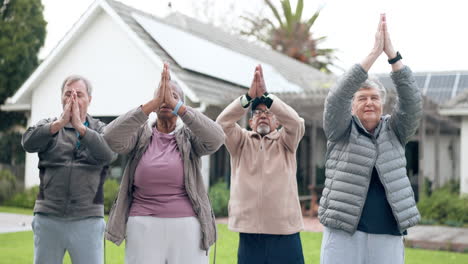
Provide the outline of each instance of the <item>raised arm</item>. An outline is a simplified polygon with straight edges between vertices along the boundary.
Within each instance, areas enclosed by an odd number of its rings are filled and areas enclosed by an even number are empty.
[[[368,77],[368,72],[377,59],[382,53],[384,51],[386,22],[384,14],[381,14],[377,30],[375,37],[374,46],[371,51],[360,63],[355,65],[342,76],[332,88],[331,88],[325,101],[324,118],[324,128],[325,134],[328,140],[333,141],[339,140],[342,136],[348,132],[351,127],[352,114],[351,111],[352,100],[355,93],[360,88],[362,84]]]
[[[323,123],[325,135],[329,141],[338,141],[342,136],[348,132],[351,126],[352,115],[351,112],[352,99],[355,92],[359,89],[361,85],[368,77],[367,73],[360,64],[356,64],[342,76],[330,90],[325,101]]]
[[[142,110],[142,107],[138,107],[118,117],[105,127],[103,132],[104,138],[108,144],[109,147],[115,152],[121,154],[125,154],[129,153],[134,150],[137,142],[138,142],[139,132],[142,126],[146,124],[148,117]]]
[[[39,152],[43,152],[47,150],[55,134],[51,134],[51,125],[57,120],[51,119],[43,119],[34,126],[29,127],[23,135],[22,138],[22,145],[25,151],[30,153]]]
[[[254,82],[257,87],[257,96],[261,96],[265,97],[266,101],[271,112],[276,116],[277,120],[283,127],[280,131],[280,135],[281,141],[286,148],[291,152],[295,152],[297,148],[299,143],[303,136],[305,132],[305,126],[303,118],[300,117],[294,109],[282,101],[281,99],[274,95],[268,93],[261,65],[259,65],[258,69],[255,73]]]
[[[213,153],[219,149],[224,142],[225,136],[221,126],[206,116],[195,109],[194,109],[186,105],[186,112],[181,118],[185,125],[191,130],[192,134],[192,138],[191,140],[193,149],[198,156],[208,155]]]
[[[282,101],[277,96],[270,94],[269,97],[271,97],[273,102],[270,109],[275,115],[278,121],[283,127],[280,131],[281,135],[281,141],[287,149],[291,152],[295,152],[297,149],[299,143],[303,136],[305,132],[305,126],[304,119],[300,117],[294,109]]]
[[[415,133],[419,125],[419,122],[423,114],[423,105],[421,92],[417,86],[415,80],[409,67],[404,65],[401,59],[392,64],[391,63],[392,69],[391,77],[396,88],[398,95],[397,103],[392,112],[390,123],[391,127],[395,131],[403,145],[406,144]],[[384,14],[383,19],[385,21],[383,30],[385,35],[384,42],[384,51],[390,60],[398,56],[394,48],[387,27],[386,18]]]
[[[238,97],[225,108],[216,119],[216,123],[220,125],[225,135],[225,144],[227,148],[231,155],[235,155],[240,149],[246,137],[245,130],[240,127],[237,123],[247,112],[249,107],[243,108],[241,104],[241,100],[244,95],[242,97]]]
[[[61,129],[71,121],[72,106],[73,104],[72,98],[68,98],[66,102],[61,115],[60,118],[48,119],[44,119],[38,122],[35,126],[29,127],[22,137],[22,145],[26,152],[41,152],[46,151],[54,135]]]
[[[90,151],[91,155],[97,160],[99,160],[106,164],[110,164],[112,162],[117,158],[117,154],[113,152],[109,146],[104,138],[103,133],[106,126],[104,123],[99,121],[96,130],[91,129],[87,128],[85,135],[81,139],[81,143],[87,147]]]
[[[240,149],[246,136],[246,130],[242,129],[237,123],[248,111],[249,107],[254,98],[264,95],[264,91],[260,89],[259,81],[259,75],[261,70],[261,66],[259,65],[255,67],[254,77],[251,86],[248,92],[240,97],[237,98],[226,107],[221,113],[216,120],[216,121],[222,128],[226,136],[225,140],[225,144],[229,152],[233,155]]]

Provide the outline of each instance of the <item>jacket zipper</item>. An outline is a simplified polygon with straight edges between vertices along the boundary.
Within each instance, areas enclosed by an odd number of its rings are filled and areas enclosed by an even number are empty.
[[[385,190],[385,196],[392,210],[392,214],[394,217],[397,224],[398,229],[401,230],[400,222],[396,216],[395,213],[395,209],[393,207],[392,202],[391,204],[388,200],[388,194],[389,192],[387,188],[386,183],[385,185],[383,180],[382,182],[381,174],[378,168],[375,166],[376,169],[378,174],[379,179],[381,182],[381,183]]]
[[[374,161],[373,160],[373,165],[370,170],[369,177],[369,181],[367,182],[365,194],[366,194],[364,198],[368,198],[367,197],[368,193],[368,190],[370,185],[373,169],[375,167],[379,153],[378,147],[376,143],[375,137],[372,135],[371,134],[371,139],[375,147],[376,151],[376,153]],[[367,199],[365,199],[361,207],[360,205],[360,209],[357,220],[354,227],[353,228],[353,232],[354,234],[357,229],[359,222],[362,215],[363,208],[365,204],[365,200]]]
[[[259,198],[258,203],[259,208],[258,212],[260,212],[258,215],[258,227],[257,229],[259,233],[262,233],[263,230],[261,230],[263,225],[262,224],[262,212],[261,214],[262,207],[263,187],[263,183],[264,173],[263,169],[264,165],[264,160],[265,162],[263,151],[264,153],[264,137],[261,137],[260,140],[260,153],[259,157],[262,159],[260,163],[261,167],[260,168],[260,183]]]
[[[68,179],[67,186],[67,194],[65,203],[65,207],[63,213],[64,216],[68,214],[68,210],[70,203],[70,191],[71,187],[70,185],[73,171],[73,167],[75,156],[75,149],[73,149],[72,156],[71,164],[70,165],[70,170],[67,179]],[[76,148],[76,146],[73,147]]]

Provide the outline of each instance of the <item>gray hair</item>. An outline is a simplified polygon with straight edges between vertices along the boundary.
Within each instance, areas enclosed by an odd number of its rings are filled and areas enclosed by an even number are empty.
[[[384,103],[385,105],[387,92],[385,88],[379,80],[375,77],[370,77],[361,85],[360,89],[372,89],[370,88],[376,89],[379,91],[382,103],[383,105]]]
[[[88,96],[92,96],[92,92],[93,88],[89,80],[82,76],[78,75],[70,75],[63,81],[61,89],[62,93],[63,93],[65,87],[69,86],[70,85],[75,82],[79,81],[83,81],[85,83],[87,90]]]
[[[180,100],[185,103],[185,97],[184,93],[182,89],[178,83],[178,82],[174,80],[170,80],[170,84],[171,83],[176,87],[175,91],[178,95],[179,93]]]

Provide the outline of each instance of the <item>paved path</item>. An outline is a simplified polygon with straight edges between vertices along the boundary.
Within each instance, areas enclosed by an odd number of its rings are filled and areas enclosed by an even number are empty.
[[[28,231],[32,230],[31,225],[31,224],[33,217],[32,215],[25,215],[6,213],[1,213],[0,211],[0,233],[18,232],[23,231]]]
[[[416,248],[420,248],[436,250],[444,250],[462,252],[468,253],[468,228],[460,228],[441,226],[425,226],[422,225],[413,227],[408,230],[408,234],[404,243],[408,246]]]

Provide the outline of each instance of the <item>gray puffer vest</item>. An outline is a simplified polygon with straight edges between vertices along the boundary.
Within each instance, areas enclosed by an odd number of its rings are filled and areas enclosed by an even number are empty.
[[[386,196],[401,232],[417,224],[420,219],[410,182],[406,172],[405,144],[416,131],[422,114],[422,100],[420,92],[416,85],[410,69],[406,67],[390,75],[398,91],[398,101],[392,115],[382,116],[379,124],[373,134],[368,133],[357,117],[351,115],[351,105],[353,95],[367,78],[367,72],[359,65],[354,65],[337,83],[330,91],[325,102],[324,121],[324,129],[328,140],[326,160],[326,178],[325,185],[320,202],[319,215],[320,222],[327,227],[340,229],[352,234],[356,231],[365,201],[374,166],[385,189]]]

